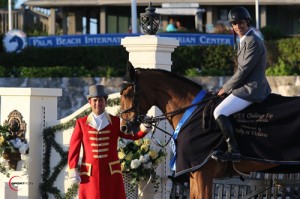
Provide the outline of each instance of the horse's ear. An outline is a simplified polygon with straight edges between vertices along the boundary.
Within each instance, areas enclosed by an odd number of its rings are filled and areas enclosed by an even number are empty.
[[[129,60],[127,63],[127,70],[125,75],[123,81],[125,81],[133,83],[135,79],[135,70],[131,62]]]

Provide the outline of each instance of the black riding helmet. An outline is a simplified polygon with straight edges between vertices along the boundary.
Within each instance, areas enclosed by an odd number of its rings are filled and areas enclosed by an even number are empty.
[[[247,9],[243,7],[236,7],[232,9],[231,9],[228,14],[228,20],[230,24],[236,22],[241,21],[239,20],[243,20],[243,19],[248,21],[248,25],[249,27],[251,23],[251,19],[252,20],[250,15]]]

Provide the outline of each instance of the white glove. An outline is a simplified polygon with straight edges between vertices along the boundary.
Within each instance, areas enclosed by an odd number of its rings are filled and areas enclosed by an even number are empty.
[[[144,123],[140,124],[140,130],[145,133],[149,133],[152,129],[152,125],[148,123]]]
[[[81,179],[77,171],[78,170],[72,169],[73,170],[69,171],[69,178],[71,181],[73,185],[75,183],[78,184],[81,182]]]
[[[80,184],[81,180],[80,176],[79,175],[71,178],[70,179],[72,184]]]

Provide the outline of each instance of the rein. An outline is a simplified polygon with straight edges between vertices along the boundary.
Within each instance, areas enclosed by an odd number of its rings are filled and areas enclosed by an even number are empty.
[[[154,116],[149,117],[144,115],[139,115],[137,121],[140,123],[144,123],[149,124],[154,127],[153,134],[152,132],[151,138],[153,142],[157,145],[161,147],[164,147],[168,145],[171,140],[174,133],[174,131],[172,134],[163,129],[159,127],[158,126],[159,122],[165,120],[185,111],[190,108],[192,107],[201,105],[215,99],[219,97],[218,95],[214,95],[214,96],[208,98],[197,103],[189,105],[171,112],[166,113],[158,116],[152,117]],[[158,129],[164,133],[170,136],[169,140],[164,144],[163,145],[157,142],[154,138],[154,134],[156,133],[156,129]]]
[[[197,103],[189,105],[179,109],[163,114],[162,115],[153,117],[154,116],[149,117],[143,116],[145,115],[140,115],[138,119],[139,122],[142,123],[147,123],[149,124],[159,122],[163,120],[165,120],[185,111],[190,108],[196,106],[206,103],[211,100],[218,98],[220,96],[215,95],[215,96],[210,97]]]

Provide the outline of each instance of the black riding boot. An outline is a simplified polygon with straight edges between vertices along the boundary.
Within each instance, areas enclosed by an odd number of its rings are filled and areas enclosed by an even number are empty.
[[[219,160],[223,162],[230,161],[235,162],[239,162],[240,160],[240,153],[235,136],[233,127],[232,126],[231,122],[227,116],[221,115],[216,119],[216,121],[220,128],[226,141],[228,148],[226,152],[224,153],[217,151],[219,152],[214,153],[212,158]]]

